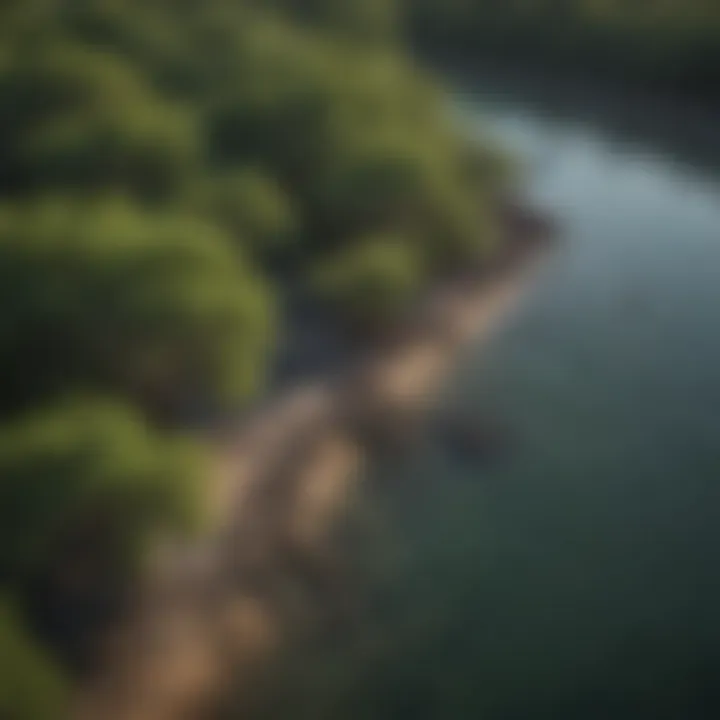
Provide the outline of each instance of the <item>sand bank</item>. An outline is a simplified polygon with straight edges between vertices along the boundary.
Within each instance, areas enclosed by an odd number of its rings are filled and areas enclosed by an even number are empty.
[[[76,715],[79,720],[207,720],[214,703],[231,687],[234,696],[253,685],[267,660],[281,647],[289,620],[287,604],[279,599],[291,581],[328,590],[325,568],[333,562],[331,537],[352,499],[366,452],[357,427],[367,423],[381,429],[385,421],[424,413],[464,347],[486,340],[522,296],[540,254],[536,252],[480,281],[453,283],[439,290],[428,306],[423,330],[370,355],[344,376],[292,390],[227,439],[218,452],[217,474],[209,490],[213,530],[191,545],[174,544],[158,555],[128,622],[109,640],[105,663],[94,683],[82,691]]]

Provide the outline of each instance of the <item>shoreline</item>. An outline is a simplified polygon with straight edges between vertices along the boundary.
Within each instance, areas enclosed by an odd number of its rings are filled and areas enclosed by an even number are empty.
[[[544,253],[544,243],[511,243],[510,252],[487,277],[455,282],[440,289],[430,303],[421,330],[391,346],[374,350],[341,378],[317,381],[291,390],[219,446],[217,471],[209,497],[212,529],[198,541],[168,547],[158,554],[127,621],[113,632],[102,655],[105,661],[96,681],[81,690],[75,715],[79,720],[206,720],[216,703],[230,691],[241,696],[261,677],[264,666],[282,648],[289,616],[298,611],[283,598],[289,584],[302,595],[310,584],[322,592],[332,592],[332,536],[352,501],[367,451],[364,427],[387,437],[402,423],[424,415],[465,347],[487,340],[522,298]]]

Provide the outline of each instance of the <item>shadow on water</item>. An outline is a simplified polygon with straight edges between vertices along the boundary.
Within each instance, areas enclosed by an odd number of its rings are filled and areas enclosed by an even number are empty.
[[[615,139],[623,146],[653,155],[658,154],[682,167],[690,168],[694,174],[705,174],[716,179],[720,170],[720,108],[647,91],[641,88],[620,88],[597,79],[507,67],[479,66],[444,63],[454,80],[456,95],[461,101],[481,97],[491,105],[500,105],[517,113],[532,115],[534,121],[556,126],[567,123],[601,131],[604,136]]]

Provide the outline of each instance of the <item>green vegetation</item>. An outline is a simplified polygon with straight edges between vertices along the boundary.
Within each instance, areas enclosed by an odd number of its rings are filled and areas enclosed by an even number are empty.
[[[361,240],[342,250],[319,267],[316,273],[315,284],[319,295],[324,298],[328,305],[343,316],[349,318],[360,327],[374,326],[387,312],[401,313],[420,286],[421,276],[415,254],[410,246],[403,240],[387,236],[379,236]]]
[[[61,661],[74,651],[63,612],[80,604],[80,626],[94,611],[93,598],[126,585],[159,531],[186,531],[198,518],[203,464],[200,451],[182,435],[178,420],[191,412],[238,407],[260,388],[285,302],[283,287],[301,288],[328,304],[340,321],[376,326],[394,322],[438,271],[483,258],[496,242],[491,200],[502,182],[495,153],[472,145],[449,124],[438,89],[403,55],[393,0],[5,0],[0,8],[0,106],[0,368],[5,382],[0,417],[0,594],[6,599],[0,612],[1,673],[17,689],[0,693],[0,715],[16,718],[58,717],[62,684],[44,653],[51,647]]]
[[[466,50],[508,58],[514,61],[539,63],[575,69],[579,67],[598,73],[693,94],[717,101],[720,97],[720,8],[716,0],[646,0],[642,3],[622,0],[433,0],[405,0],[416,35],[425,40],[457,49],[459,43]]]
[[[65,710],[69,696],[67,682],[58,668],[46,658],[44,653],[30,637],[19,615],[6,601],[0,600],[0,717],[16,720],[64,720],[67,716]]]
[[[0,340],[0,369],[14,381],[5,394],[5,410],[14,409],[75,388],[109,391],[130,397],[149,410],[159,410],[191,392],[221,400],[246,396],[255,386],[257,372],[264,357],[268,320],[267,300],[262,286],[222,228],[179,213],[144,212],[120,200],[83,201],[54,198],[0,207],[0,300],[4,309],[3,330]]]
[[[0,553],[0,577],[16,588],[24,588],[39,576],[77,583],[90,582],[107,570],[131,569],[151,531],[159,525],[184,529],[194,526],[199,503],[194,478],[202,468],[202,458],[192,445],[163,437],[151,429],[134,411],[118,402],[75,400],[40,410],[2,428],[0,436],[0,523],[4,540]]]

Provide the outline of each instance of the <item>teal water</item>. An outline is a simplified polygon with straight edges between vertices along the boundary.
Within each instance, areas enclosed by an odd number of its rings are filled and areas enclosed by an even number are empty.
[[[528,166],[528,192],[559,216],[565,238],[549,258],[523,303],[491,345],[466,354],[441,403],[500,418],[511,434],[512,454],[492,470],[457,455],[432,436],[413,457],[381,465],[363,506],[372,532],[361,569],[364,618],[353,639],[341,639],[308,661],[289,692],[287,717],[383,720],[532,720],[539,717],[557,720],[702,720],[720,716],[720,126],[695,114],[619,97],[583,104],[573,92],[519,87],[474,79],[459,84],[456,112],[468,127],[490,127]]]

